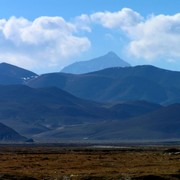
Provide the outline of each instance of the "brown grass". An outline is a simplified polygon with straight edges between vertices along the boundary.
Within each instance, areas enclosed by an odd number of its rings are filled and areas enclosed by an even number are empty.
[[[168,179],[180,179],[180,154],[176,153],[171,153],[163,148],[154,148],[146,149],[142,148],[118,149],[113,149],[73,148],[51,147],[8,147],[0,147],[0,179],[29,179],[33,178],[38,179],[107,179],[161,179],[159,178]]]

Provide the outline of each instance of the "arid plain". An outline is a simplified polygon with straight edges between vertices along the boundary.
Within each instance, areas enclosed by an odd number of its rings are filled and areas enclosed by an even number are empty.
[[[80,179],[84,180],[91,179],[115,179],[113,180],[120,179],[124,180],[127,179],[170,179],[175,180],[180,179],[180,158],[179,147],[160,146],[144,147],[140,146],[136,147],[89,147],[72,147],[50,146],[5,146],[1,145],[0,150],[0,179],[8,180],[13,179],[29,180],[34,179],[43,180]]]

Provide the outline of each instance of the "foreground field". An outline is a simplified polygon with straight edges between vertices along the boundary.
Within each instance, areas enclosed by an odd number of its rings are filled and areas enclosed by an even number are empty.
[[[99,148],[91,147],[68,147],[32,146],[0,146],[0,179],[8,180],[9,179],[33,180],[38,179],[55,180],[64,179],[62,180],[75,179],[89,180],[92,179],[130,179],[175,179],[173,180],[180,179],[180,158],[179,147],[174,148],[170,147],[137,147],[125,148],[97,147]]]

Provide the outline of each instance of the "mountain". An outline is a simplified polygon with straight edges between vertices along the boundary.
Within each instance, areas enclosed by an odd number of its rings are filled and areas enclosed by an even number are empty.
[[[35,136],[36,139],[40,139],[44,138],[48,141],[56,140],[60,139],[65,141],[70,140],[86,142],[90,141],[105,142],[109,141],[110,142],[128,142],[128,141],[132,142],[155,141],[163,141],[180,140],[180,104],[174,104],[169,106],[160,108],[157,110],[146,114],[141,116],[131,118],[121,121],[116,120],[100,122],[96,124],[81,124],[74,126],[68,126],[44,133]]]
[[[141,66],[129,67],[122,67],[110,68],[99,71],[94,72],[85,74],[81,74],[75,75],[76,74],[56,73],[44,74],[35,79],[30,80],[27,85],[31,87],[46,87],[55,86],[60,88],[78,97],[95,101],[104,102],[118,102],[130,100],[143,100],[153,102],[155,103],[168,104],[180,102],[180,72],[166,70],[162,69],[152,66],[146,65]]]
[[[84,61],[76,62],[68,66],[64,67],[61,71],[62,72],[75,74],[79,74],[91,72],[101,70],[106,68],[115,67],[123,67],[130,66],[130,64],[126,62],[121,59],[113,52],[110,52],[105,55],[97,58],[86,61]]]
[[[7,86],[0,86],[0,121],[8,126],[13,128],[17,131],[24,135],[29,136],[32,134],[37,133],[48,130],[54,127],[60,126],[62,124],[76,124],[81,122],[83,118],[90,119],[96,119],[96,114],[92,111],[97,111],[96,103],[90,103],[89,101],[85,101],[77,98],[57,88],[53,88],[35,89],[22,85],[9,85]],[[90,108],[92,110],[87,110]],[[97,118],[98,119],[99,114]]]
[[[136,117],[155,111],[162,107],[157,104],[141,101],[127,102],[116,104],[98,103],[85,100],[76,97],[64,91],[54,87],[48,88],[40,88],[36,89],[23,85],[12,85],[4,86],[0,85],[0,122],[14,129],[21,134],[29,138],[34,138],[41,134],[59,130],[60,129],[64,129],[64,127],[71,127],[81,125],[89,125],[93,124],[97,125],[103,122],[110,122],[113,120],[123,121],[129,118]],[[44,140],[43,135],[41,140]],[[53,139],[53,135],[51,138]]]
[[[21,68],[7,63],[1,63],[0,66],[0,84],[21,84],[32,78],[37,77],[37,74],[36,74],[32,72]]]
[[[0,124],[0,142],[6,143],[9,142],[24,142],[28,139],[24,137],[19,134],[14,130],[12,128],[8,127],[1,123]]]
[[[13,72],[15,80],[11,81],[4,81],[4,84],[14,83],[7,85],[0,85],[0,124],[0,141],[27,141],[25,137],[32,138],[40,142],[54,142],[69,141],[73,140],[78,141],[126,141],[173,140],[180,139],[179,129],[180,105],[176,102],[180,102],[180,72],[171,71],[157,68],[153,66],[119,67],[109,68],[94,72],[82,74],[52,73],[34,77],[26,81],[21,81],[27,71],[11,65],[3,64],[2,72],[7,78],[9,70],[9,77],[13,78]],[[32,74],[27,73],[27,77]]]
[[[175,140],[180,138],[180,104],[174,104],[167,106],[161,106],[161,105],[144,101],[130,101],[118,103],[99,103],[78,98],[62,90],[55,87],[41,88],[33,88],[23,85],[0,85],[0,122],[5,125],[0,125],[0,136],[3,141],[8,140],[8,138],[17,138],[17,134],[11,135],[6,135],[7,132],[11,131],[5,127],[7,126],[14,129],[24,136],[35,139],[38,142],[46,142],[77,141],[124,141],[128,141],[167,140]]]

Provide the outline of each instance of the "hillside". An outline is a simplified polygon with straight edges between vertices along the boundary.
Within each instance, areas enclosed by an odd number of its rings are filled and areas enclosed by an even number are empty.
[[[22,136],[14,130],[11,128],[4,125],[5,124],[0,123],[0,143],[16,142],[24,142],[28,139]]]
[[[91,72],[101,70],[106,68],[115,67],[123,67],[130,66],[130,64],[121,59],[113,52],[110,52],[105,55],[100,57],[85,61],[76,62],[68,66],[64,67],[61,71],[62,72],[75,74],[79,74]]]
[[[13,65],[6,63],[1,63],[0,66],[0,84],[5,84],[3,85],[12,84],[21,84],[32,78],[37,77],[37,74],[34,73],[30,71]]]
[[[160,105],[142,101],[131,102],[127,102],[116,104],[98,103],[80,99],[68,93],[57,88],[43,88],[35,89],[22,85],[9,85],[7,86],[0,86],[0,122],[16,130],[16,131],[29,138],[35,137],[39,134],[47,133],[59,130],[65,127],[75,127],[79,125],[89,125],[93,124],[98,127],[98,124],[104,122],[110,122],[113,120],[124,120],[129,118],[136,117],[152,112],[162,107]],[[52,136],[51,136],[52,139],[57,138]],[[93,131],[93,133],[96,129],[96,126]]]
[[[22,135],[40,142],[50,142],[69,141],[73,140],[78,141],[96,141],[100,140],[109,141],[128,141],[167,140],[180,139],[179,119],[180,105],[177,103],[180,102],[180,72],[169,71],[151,66],[135,66],[137,67],[111,68],[85,74],[51,73],[42,75],[22,83],[26,83],[28,86],[20,84],[18,85],[0,85],[0,122],[16,131]]]
[[[101,122],[96,124],[85,124],[73,126],[64,126],[64,128],[58,129],[37,135],[33,138],[40,139],[46,137],[46,140],[53,141],[51,140],[56,140],[60,139],[65,140],[87,141],[100,141],[100,142],[104,141],[123,142],[150,141],[162,141],[180,140],[180,104],[175,104],[170,106],[164,107],[150,113],[137,117],[130,118],[123,121],[118,120]]]
[[[143,100],[153,102],[155,103],[168,104],[180,102],[180,72],[166,70],[162,69],[152,66],[144,65],[145,66],[126,67],[110,68],[90,73],[77,75],[73,74],[60,73],[56,73],[44,74],[33,80],[28,82],[28,85],[32,87],[46,87],[55,86],[67,91],[76,96],[81,98],[86,99],[102,102],[112,102],[132,100]]]

